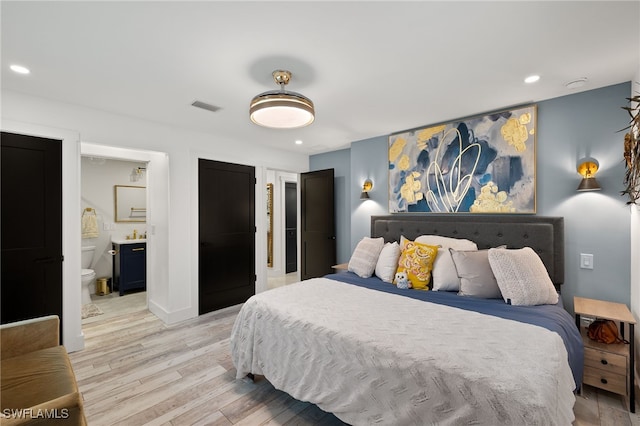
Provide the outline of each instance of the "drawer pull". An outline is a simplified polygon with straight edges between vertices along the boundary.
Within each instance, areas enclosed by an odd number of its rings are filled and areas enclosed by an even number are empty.
[[[607,379],[603,378],[600,380],[602,384],[606,384],[608,383]]]
[[[134,248],[130,251],[143,251],[146,249],[142,247],[139,248]]]
[[[608,363],[608,361],[604,359],[602,359],[601,362],[603,365],[607,365]]]

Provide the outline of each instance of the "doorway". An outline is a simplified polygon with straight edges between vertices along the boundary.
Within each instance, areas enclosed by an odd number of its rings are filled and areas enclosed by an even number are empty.
[[[147,310],[146,284],[147,222],[147,217],[151,210],[147,208],[147,179],[148,161],[81,155],[81,206],[83,213],[83,225],[87,219],[95,223],[95,231],[81,234],[83,276],[82,281],[82,321],[83,325],[141,310]],[[120,259],[129,259],[130,255],[124,253],[134,245],[119,244],[113,247],[113,242],[125,242],[134,244],[139,265],[134,265],[125,269],[125,273],[137,275],[142,280],[135,290],[142,289],[141,294],[134,294],[133,290],[126,293],[119,292],[117,288],[121,274]]]
[[[273,169],[265,169],[265,179],[268,188],[272,187],[272,192],[268,192],[267,198],[272,200],[271,207],[267,207],[269,221],[273,223],[272,235],[267,244],[267,266],[266,270],[267,276],[266,289],[272,289],[299,281],[299,225],[300,217],[299,212],[298,173]]]
[[[114,307],[115,314],[124,310],[148,310],[165,321],[167,321],[163,307],[166,303],[163,290],[168,287],[168,277],[165,269],[169,257],[167,238],[169,223],[169,158],[167,152],[147,151],[81,142],[80,147],[81,162],[84,157],[100,162],[104,159],[122,161],[127,167],[122,167],[119,176],[126,185],[137,186],[146,185],[146,222],[139,227],[140,223],[124,225],[120,229],[120,224],[115,222],[115,189],[110,181],[109,185],[111,188],[103,201],[110,204],[98,205],[96,213],[107,215],[107,223],[115,227],[120,236],[132,235],[133,229],[137,231],[146,230],[146,292],[133,293],[125,297],[117,297],[110,294],[119,303],[131,302],[132,306]],[[96,277],[111,276],[112,272],[110,265],[113,260],[111,254],[107,253],[110,242],[108,237],[103,243],[105,251],[101,252],[103,260],[102,266],[97,267]],[[82,192],[86,192],[87,182],[81,179],[81,192],[78,205],[84,207],[87,200],[82,198]],[[104,229],[104,219],[98,222],[101,236],[105,237],[113,231]],[[100,322],[113,315],[105,311],[104,314],[87,320]],[[78,250],[87,240],[81,238]],[[137,170],[137,166],[146,167],[146,170]]]
[[[297,271],[297,233],[298,229],[297,224],[298,220],[297,207],[297,184],[294,182],[285,182],[285,273],[289,274]]]

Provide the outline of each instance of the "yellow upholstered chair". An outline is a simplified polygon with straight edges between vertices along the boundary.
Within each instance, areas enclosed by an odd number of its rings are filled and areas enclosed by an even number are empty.
[[[0,395],[0,425],[23,425],[44,424],[87,425],[83,410],[82,399],[66,349],[59,342],[59,318],[54,315],[11,323],[0,326],[0,380],[1,384]]]

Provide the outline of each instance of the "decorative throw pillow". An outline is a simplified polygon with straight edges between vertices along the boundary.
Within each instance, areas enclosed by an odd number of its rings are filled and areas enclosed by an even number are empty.
[[[432,274],[433,286],[433,290],[442,291],[460,291],[460,279],[457,273],[449,248],[457,250],[472,251],[478,250],[475,242],[465,239],[459,239],[434,235],[421,235],[414,240],[417,242],[432,245],[440,247],[434,263]]]
[[[375,275],[379,277],[383,282],[392,283],[396,272],[401,251],[398,242],[394,242],[392,243],[386,243],[383,247],[378,259],[375,269]]]
[[[453,249],[449,249],[458,275],[460,278],[460,289],[458,294],[462,296],[470,296],[489,299],[502,297],[500,289],[491,268],[488,258],[488,250],[464,251],[460,251]]]
[[[429,286],[431,279],[431,273],[435,259],[437,255],[438,247],[406,240],[402,248],[401,255],[398,264],[397,272],[406,272],[409,280],[415,289],[429,290]]]
[[[505,302],[515,305],[529,305],[556,304],[558,300],[558,294],[541,259],[535,251],[528,246],[521,249],[501,250],[489,249],[488,258]]]
[[[364,237],[357,245],[352,255],[348,264],[348,270],[355,273],[362,278],[368,278],[373,275],[378,259],[380,253],[384,245],[384,237],[376,238]]]

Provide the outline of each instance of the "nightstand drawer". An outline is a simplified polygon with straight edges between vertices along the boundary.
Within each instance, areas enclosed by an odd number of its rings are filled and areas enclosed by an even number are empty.
[[[603,370],[585,366],[584,370],[583,379],[583,383],[622,395],[626,395],[627,391],[626,380],[626,374],[615,374]]]
[[[591,348],[585,347],[584,352],[584,359],[585,367],[591,367],[608,373],[619,374],[624,376],[627,372],[627,357],[622,355],[612,353]]]

